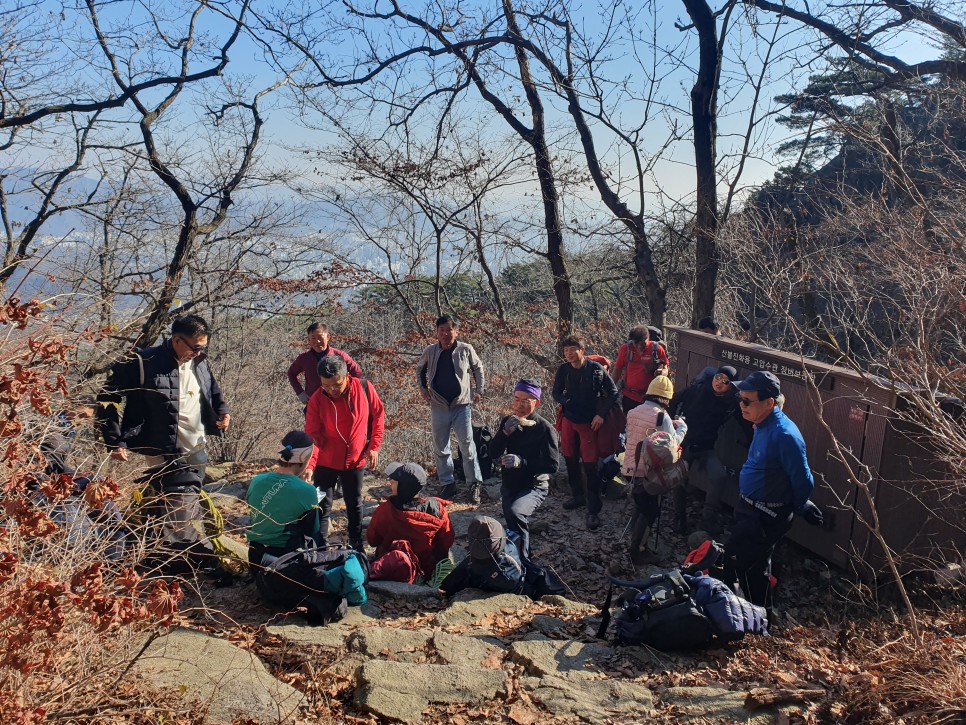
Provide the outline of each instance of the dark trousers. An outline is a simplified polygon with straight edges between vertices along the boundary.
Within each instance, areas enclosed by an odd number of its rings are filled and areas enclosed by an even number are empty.
[[[725,575],[729,582],[737,581],[747,599],[756,605],[771,606],[771,558],[775,545],[791,528],[794,516],[791,506],[762,510],[739,499],[735,512],[735,520],[730,538],[725,547],[726,556]]]
[[[642,402],[636,401],[622,395],[621,398],[621,406],[623,411],[625,415],[631,410],[637,407],[642,404]]]
[[[631,553],[643,552],[647,547],[654,525],[660,515],[660,496],[647,493],[642,488],[636,487],[632,494],[635,507],[631,535]]]
[[[503,513],[509,530],[517,532],[520,537],[520,546],[522,557],[529,560],[530,554],[530,547],[529,520],[548,495],[549,483],[547,476],[538,476],[534,478],[532,487],[518,487],[510,488],[504,482],[501,491]]]
[[[326,495],[320,503],[320,529],[321,539],[325,544],[328,540],[329,522],[333,499],[333,492],[336,482],[341,482],[345,503],[349,541],[354,544],[362,541],[362,486],[365,467],[349,471],[343,471],[318,466],[314,471],[313,482],[316,487],[323,490]]]
[[[574,497],[586,501],[588,513],[593,514],[599,514],[603,507],[601,492],[602,485],[596,462],[582,464],[579,457],[565,457],[568,471],[568,480]]]

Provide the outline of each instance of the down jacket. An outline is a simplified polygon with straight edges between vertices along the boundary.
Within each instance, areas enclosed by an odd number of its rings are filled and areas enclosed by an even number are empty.
[[[420,569],[425,577],[431,576],[438,562],[447,557],[455,536],[446,507],[448,502],[434,498],[428,499],[424,510],[398,509],[388,497],[375,510],[366,531],[366,537],[369,544],[376,548],[376,557],[381,556],[388,551],[393,541],[400,539],[408,541],[419,562]]]
[[[691,589],[691,597],[712,623],[717,636],[727,641],[740,640],[746,633],[751,634],[767,635],[767,614],[765,608],[755,605],[732,592],[724,583],[710,576],[704,575],[697,576],[683,575]]]
[[[111,449],[126,448],[144,455],[178,454],[179,380],[178,362],[168,339],[160,345],[137,352],[113,366],[97,400],[97,424],[106,445]],[[218,420],[230,411],[205,355],[199,355],[192,361],[201,391],[201,415],[206,435],[222,437],[224,433],[215,425]]]

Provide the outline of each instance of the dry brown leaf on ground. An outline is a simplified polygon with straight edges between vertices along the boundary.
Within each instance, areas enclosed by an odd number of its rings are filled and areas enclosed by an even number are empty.
[[[483,668],[488,669],[501,669],[503,660],[502,655],[503,654],[501,650],[494,650],[481,663]]]
[[[793,685],[800,682],[800,677],[794,673],[782,671],[775,671],[771,675],[782,684],[787,685]]]
[[[541,713],[527,708],[519,703],[514,703],[509,710],[509,718],[519,725],[532,725],[540,720],[542,716]]]

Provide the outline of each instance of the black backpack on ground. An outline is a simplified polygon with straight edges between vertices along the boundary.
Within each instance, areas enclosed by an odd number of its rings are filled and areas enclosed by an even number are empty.
[[[477,458],[480,467],[482,479],[485,480],[491,477],[493,472],[493,463],[488,446],[492,440],[493,436],[489,429],[485,426],[473,426],[473,435]],[[462,452],[457,448],[457,454],[454,458],[454,475],[457,480],[466,481],[462,463]]]
[[[598,638],[604,638],[610,621],[610,608],[614,585],[627,587],[622,596],[622,608],[615,621],[615,640],[622,645],[645,645],[664,651],[688,650],[710,643],[714,633],[711,622],[690,596],[690,587],[679,570],[675,569],[655,575],[644,581],[625,581],[613,578],[602,611],[603,618],[597,633]]]
[[[292,608],[305,605],[309,624],[323,625],[343,619],[348,611],[346,597],[325,591],[325,573],[346,563],[352,556],[358,560],[368,580],[369,565],[366,555],[349,546],[339,544],[307,549],[301,549],[285,554],[257,572],[255,579],[259,593],[266,602],[277,606]]]

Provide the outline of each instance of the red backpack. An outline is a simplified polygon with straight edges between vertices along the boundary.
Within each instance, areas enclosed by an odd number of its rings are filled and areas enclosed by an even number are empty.
[[[370,568],[369,579],[374,580],[381,580],[394,581],[412,584],[423,574],[420,568],[418,560],[408,540],[399,539],[393,541],[390,545],[389,550],[373,562]]]

